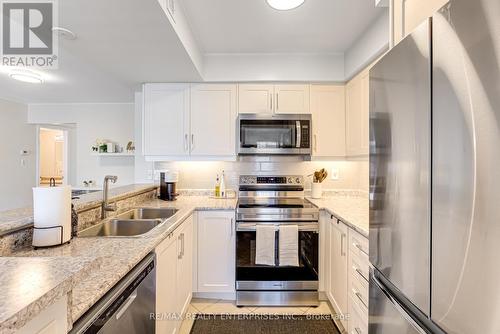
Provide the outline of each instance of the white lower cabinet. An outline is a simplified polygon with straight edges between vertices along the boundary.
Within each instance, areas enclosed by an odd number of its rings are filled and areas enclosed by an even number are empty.
[[[325,211],[321,211],[320,218],[320,271],[319,275],[320,291],[324,291],[335,311],[340,317],[340,321],[346,331],[350,334],[368,333],[368,326],[369,274],[368,239],[349,227],[332,215]]]
[[[234,211],[208,211],[206,212],[198,212],[197,227],[197,237],[198,241],[197,246],[197,281],[197,293],[233,293],[235,290],[235,226]]]
[[[335,310],[341,317],[341,321],[344,327],[347,328],[347,323],[344,317],[348,312],[348,295],[347,290],[348,286],[347,282],[348,268],[348,248],[347,244],[348,232],[348,227],[339,220],[332,216],[330,219],[329,239],[330,247],[329,285],[328,296]]]
[[[192,293],[191,289],[192,285],[193,231],[193,217],[191,216],[184,221],[180,227],[171,234],[161,243],[155,248],[156,258],[156,312],[158,316],[156,323],[156,333],[176,333],[181,325],[181,317],[186,311],[191,299]]]
[[[42,311],[36,316],[17,331],[18,334],[64,334],[68,332],[67,319],[68,314],[67,309],[67,295],[59,299]]]

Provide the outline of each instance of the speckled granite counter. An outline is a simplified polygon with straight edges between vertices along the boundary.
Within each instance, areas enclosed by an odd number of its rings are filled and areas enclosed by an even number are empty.
[[[319,208],[327,211],[342,221],[361,234],[368,238],[369,232],[369,201],[367,197],[359,196],[327,196],[320,199],[314,199],[307,197],[308,200]]]
[[[97,266],[98,259],[63,257],[26,258],[12,257],[0,257],[0,333],[10,333],[21,327],[35,315],[72,290],[76,284],[92,269]]]
[[[0,212],[0,235],[6,234],[17,230],[29,227],[33,224],[33,209],[28,207]],[[126,197],[129,197],[135,194],[139,194],[156,188],[156,186],[152,184],[134,184],[110,189],[109,196],[111,202],[117,201]],[[76,212],[87,210],[92,208],[99,207],[102,202],[102,191],[86,194],[79,196],[79,199],[75,199],[71,202],[75,205]]]
[[[180,210],[167,221],[142,236],[126,238],[105,238],[101,237],[85,238],[74,238],[70,244],[54,248],[34,250],[30,249],[15,251],[12,256],[27,257],[60,257],[73,259],[78,263],[79,259],[85,261],[98,259],[98,266],[87,275],[79,279],[72,288],[70,298],[70,322],[73,323],[108,291],[177,227],[196,210],[235,210],[237,199],[211,199],[205,196],[180,196],[176,202],[166,202],[157,200],[141,203],[141,207],[175,207]],[[13,274],[22,276],[24,269],[12,269]],[[29,314],[20,308],[17,314],[33,317],[33,313]],[[0,331],[1,333],[3,324],[0,320]],[[0,301],[4,301],[0,293]],[[18,261],[28,260],[24,258]]]

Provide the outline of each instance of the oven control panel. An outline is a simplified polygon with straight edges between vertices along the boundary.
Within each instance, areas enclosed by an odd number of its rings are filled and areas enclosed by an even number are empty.
[[[240,185],[256,185],[260,184],[267,185],[265,184],[282,185],[303,185],[303,176],[264,176],[244,175],[240,175]]]

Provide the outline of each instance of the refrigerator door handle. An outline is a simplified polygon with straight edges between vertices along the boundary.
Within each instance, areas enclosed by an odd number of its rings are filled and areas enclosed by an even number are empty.
[[[371,275],[372,280],[377,286],[384,294],[399,313],[421,334],[428,334],[428,332],[421,328],[419,324],[415,320],[404,308],[396,298],[392,295],[391,291],[386,288],[383,283],[378,280],[378,279],[373,272]]]

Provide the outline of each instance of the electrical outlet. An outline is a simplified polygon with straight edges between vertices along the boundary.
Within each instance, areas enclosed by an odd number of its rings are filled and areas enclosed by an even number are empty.
[[[338,180],[339,178],[339,169],[337,167],[333,167],[331,170],[331,179],[334,180]]]

